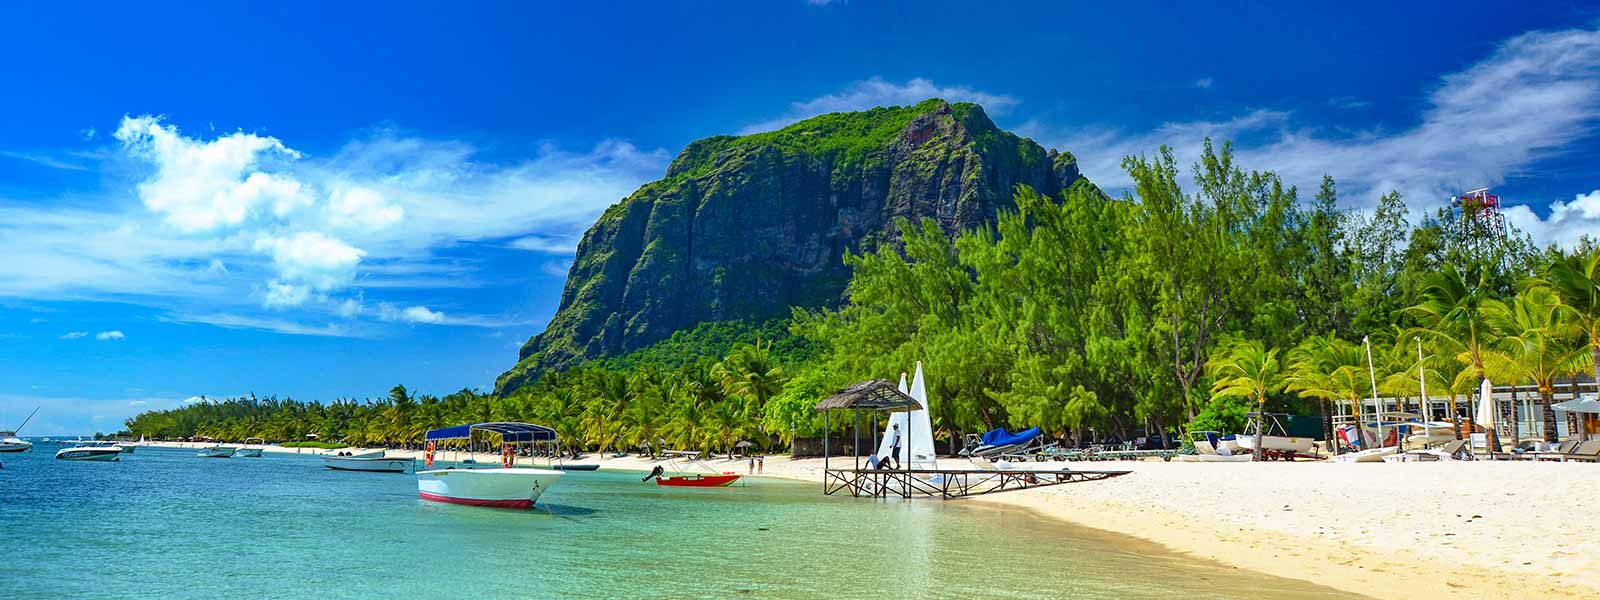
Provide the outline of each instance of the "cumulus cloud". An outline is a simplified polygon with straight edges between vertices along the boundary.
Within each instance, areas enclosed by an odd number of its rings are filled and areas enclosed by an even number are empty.
[[[353,297],[359,306],[362,289],[428,289],[473,287],[493,278],[477,277],[478,265],[470,261],[439,261],[438,252],[477,242],[505,246],[508,239],[574,240],[599,213],[663,171],[671,156],[661,150],[644,150],[622,140],[604,140],[585,152],[541,145],[524,161],[484,162],[473,144],[408,135],[392,127],[365,132],[324,157],[303,153],[277,137],[241,131],[212,137],[183,131],[160,116],[124,116],[113,135],[115,146],[95,160],[125,164],[107,173],[133,173],[129,184],[135,204],[115,195],[100,199],[97,209],[79,200],[48,205],[0,202],[0,299],[129,301],[164,308],[181,320],[204,314],[223,325],[311,335],[348,335],[351,328],[331,330],[316,323],[250,314],[261,309],[349,315],[345,302]],[[490,322],[493,318],[452,315],[441,319],[444,324]],[[414,312],[420,323],[440,320]]]
[[[105,341],[122,340],[126,338],[123,332],[116,330],[112,330],[110,331],[103,331],[96,334],[95,339],[101,341]]]
[[[1017,99],[1005,95],[989,93],[964,86],[940,86],[927,79],[916,78],[900,84],[885,81],[877,76],[866,80],[854,82],[838,92],[792,103],[788,112],[783,116],[748,125],[740,130],[740,135],[775,130],[804,119],[826,113],[856,111],[881,106],[910,105],[932,98],[941,98],[953,102],[973,102],[981,105],[988,111],[1001,112],[1019,103]]]
[[[1303,189],[1314,189],[1323,174],[1332,175],[1340,184],[1345,201],[1358,208],[1371,206],[1379,195],[1390,190],[1400,190],[1413,206],[1437,206],[1461,190],[1498,185],[1595,132],[1600,118],[1600,30],[1528,32],[1501,43],[1488,57],[1464,70],[1444,76],[1428,95],[1418,126],[1399,131],[1374,130],[1352,134],[1332,134],[1299,124],[1291,112],[1263,108],[1226,119],[1168,123],[1144,133],[1099,128],[1065,131],[1032,121],[1018,129],[1052,146],[1076,151],[1085,174],[1110,190],[1125,190],[1132,184],[1119,165],[1123,156],[1153,153],[1161,145],[1170,145],[1181,164],[1191,163],[1199,157],[1203,137],[1240,141],[1235,153],[1243,165],[1276,172]],[[1545,221],[1522,220],[1536,240],[1545,242],[1561,240],[1565,231],[1583,226],[1600,229],[1600,223],[1571,206],[1582,205],[1581,198],[1558,216],[1560,230],[1546,230]]]
[[[59,339],[68,340],[83,338],[89,334],[87,332],[79,331],[73,331],[59,336]]]
[[[1585,194],[1580,194],[1570,201],[1558,200],[1550,204],[1548,217],[1541,218],[1526,206],[1513,206],[1505,211],[1507,220],[1524,231],[1537,232],[1542,241],[1555,243],[1567,247],[1576,247],[1579,240],[1585,236],[1600,241],[1600,188]]]
[[[275,138],[238,132],[207,142],[181,135],[175,126],[164,124],[159,116],[126,117],[113,135],[129,153],[146,159],[155,169],[155,174],[137,187],[139,197],[149,209],[163,215],[167,222],[187,232],[208,231],[220,227],[240,224],[260,210],[269,209],[279,217],[312,201],[294,177],[258,170],[264,161],[298,159],[301,155]]]
[[[354,278],[357,266],[366,252],[340,240],[332,238],[320,232],[311,231],[280,237],[264,237],[256,241],[255,250],[271,256],[273,265],[281,280],[272,283],[283,289],[293,286],[324,292],[340,289],[348,285]]]

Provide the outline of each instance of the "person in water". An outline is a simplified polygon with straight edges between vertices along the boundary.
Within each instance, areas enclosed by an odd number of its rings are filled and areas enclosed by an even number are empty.
[[[888,459],[892,460],[892,464],[896,470],[900,469],[900,462],[898,458],[901,446],[901,436],[897,423],[891,425],[892,431],[891,436],[891,452]]]

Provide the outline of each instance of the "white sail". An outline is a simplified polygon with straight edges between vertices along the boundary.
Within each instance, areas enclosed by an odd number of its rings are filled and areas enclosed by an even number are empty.
[[[899,431],[901,438],[901,446],[898,460],[903,468],[931,469],[937,468],[930,417],[925,409],[916,411],[891,413],[883,430],[877,453],[878,457],[887,457],[891,454],[895,429]],[[918,400],[924,407],[928,407],[925,381],[919,360],[908,390],[904,373],[901,378],[899,390]]]
[[[909,434],[910,441],[906,449],[910,454],[909,461],[913,468],[924,469],[936,469],[937,465],[932,432],[931,419],[928,410],[929,404],[926,389],[926,379],[923,374],[922,363],[918,361],[913,375],[910,395],[922,405],[923,409],[911,412],[908,416],[911,427]],[[907,459],[902,455],[902,461]]]

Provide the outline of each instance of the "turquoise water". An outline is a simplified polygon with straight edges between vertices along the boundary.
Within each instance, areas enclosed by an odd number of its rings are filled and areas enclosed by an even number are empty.
[[[821,496],[818,484],[758,479],[743,487],[698,490],[661,488],[630,472],[570,473],[530,511],[473,508],[420,501],[412,475],[329,471],[309,456],[269,455],[259,459],[199,459],[189,450],[142,448],[119,463],[54,461],[52,445],[24,454],[0,454],[1,589],[8,597],[327,598],[435,597],[809,598],[813,597],[1004,598],[1345,597],[1328,589],[1194,562],[1135,543],[1015,512],[959,502],[867,500]]]

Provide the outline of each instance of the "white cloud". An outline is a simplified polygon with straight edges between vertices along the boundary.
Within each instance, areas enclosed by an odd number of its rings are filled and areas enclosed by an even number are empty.
[[[557,236],[534,235],[516,239],[506,244],[512,248],[550,254],[573,254],[582,236],[573,235]]]
[[[912,79],[903,84],[887,82],[876,76],[866,80],[854,82],[840,92],[792,103],[789,112],[783,116],[749,125],[740,130],[740,135],[775,130],[804,119],[826,113],[857,111],[880,106],[912,105],[931,98],[942,98],[951,102],[973,102],[981,105],[988,111],[997,113],[1017,104],[1018,100],[1010,96],[988,93],[965,86],[940,86],[925,78]]]
[[[182,401],[183,404],[193,404],[200,403],[206,401],[206,398],[201,396],[190,396]]]
[[[1511,207],[1505,211],[1508,222],[1525,231],[1537,232],[1542,241],[1555,243],[1565,247],[1575,247],[1583,235],[1600,241],[1600,188],[1585,194],[1580,194],[1569,202],[1559,200],[1551,203],[1548,218],[1541,218],[1526,206],[1520,205]]]
[[[34,163],[43,166],[55,169],[77,171],[86,171],[90,168],[80,164],[62,160],[51,155],[32,152],[0,151],[0,156]]]
[[[281,334],[326,337],[372,337],[372,332],[357,328],[343,327],[330,323],[322,326],[310,325],[283,319],[263,318],[227,313],[209,313],[197,314],[176,313],[160,316],[159,320],[172,323],[186,323],[203,324],[230,329],[246,329],[268,331]]]
[[[264,303],[267,307],[278,308],[301,306],[311,297],[311,290],[309,286],[303,285],[287,284],[275,280],[267,282],[267,289],[264,299]]]
[[[1356,208],[1371,206],[1382,192],[1400,190],[1415,209],[1440,206],[1448,196],[1466,189],[1498,185],[1595,132],[1600,116],[1600,30],[1572,30],[1525,33],[1501,43],[1490,56],[1462,71],[1446,75],[1429,94],[1418,125],[1402,131],[1373,130],[1352,135],[1334,135],[1296,125],[1293,113],[1262,109],[1224,120],[1169,123],[1142,134],[1096,128],[1066,132],[1031,122],[1018,129],[1050,145],[1074,151],[1085,174],[1109,190],[1126,190],[1131,183],[1119,165],[1123,155],[1153,154],[1162,143],[1172,147],[1179,162],[1186,166],[1199,158],[1202,137],[1238,141],[1235,159],[1248,167],[1274,171],[1303,190],[1314,190],[1324,173],[1338,180],[1342,197]],[[1530,227],[1536,241],[1555,241],[1560,233]],[[1582,213],[1569,211],[1561,216],[1567,223]]]
[[[329,237],[319,232],[299,232],[287,237],[263,237],[255,243],[256,250],[270,255],[275,269],[282,280],[270,283],[285,291],[292,286],[288,282],[297,282],[301,287],[323,292],[333,291],[347,286],[354,278],[357,266],[366,253],[340,240]],[[308,290],[294,292],[302,303]]]
[[[330,222],[336,225],[369,229],[382,229],[400,222],[404,217],[404,209],[389,203],[378,193],[365,187],[354,187],[334,193],[327,207]]]
[[[88,332],[78,331],[73,331],[59,336],[59,339],[67,340],[76,339],[82,338],[88,335]]]
[[[87,141],[96,139],[97,131],[93,126],[79,131],[79,133],[81,138]]]
[[[142,407],[148,405],[148,401],[144,400],[134,400],[128,402],[128,405],[132,407]]]
[[[209,231],[224,226],[238,225],[267,206],[280,217],[312,200],[303,192],[301,183],[293,177],[259,170],[264,161],[298,159],[301,155],[275,138],[238,132],[206,142],[182,136],[176,127],[162,123],[161,116],[124,117],[114,136],[128,152],[145,159],[156,167],[155,175],[138,185],[138,195],[147,208],[165,216],[167,222],[187,232]]]
[[[1193,83],[1194,87],[1201,89],[1209,89],[1213,87],[1214,79],[1209,77],[1205,77],[1197,80]]]
[[[123,332],[116,330],[109,331],[103,331],[95,335],[95,339],[101,341],[124,340],[125,336]]]

